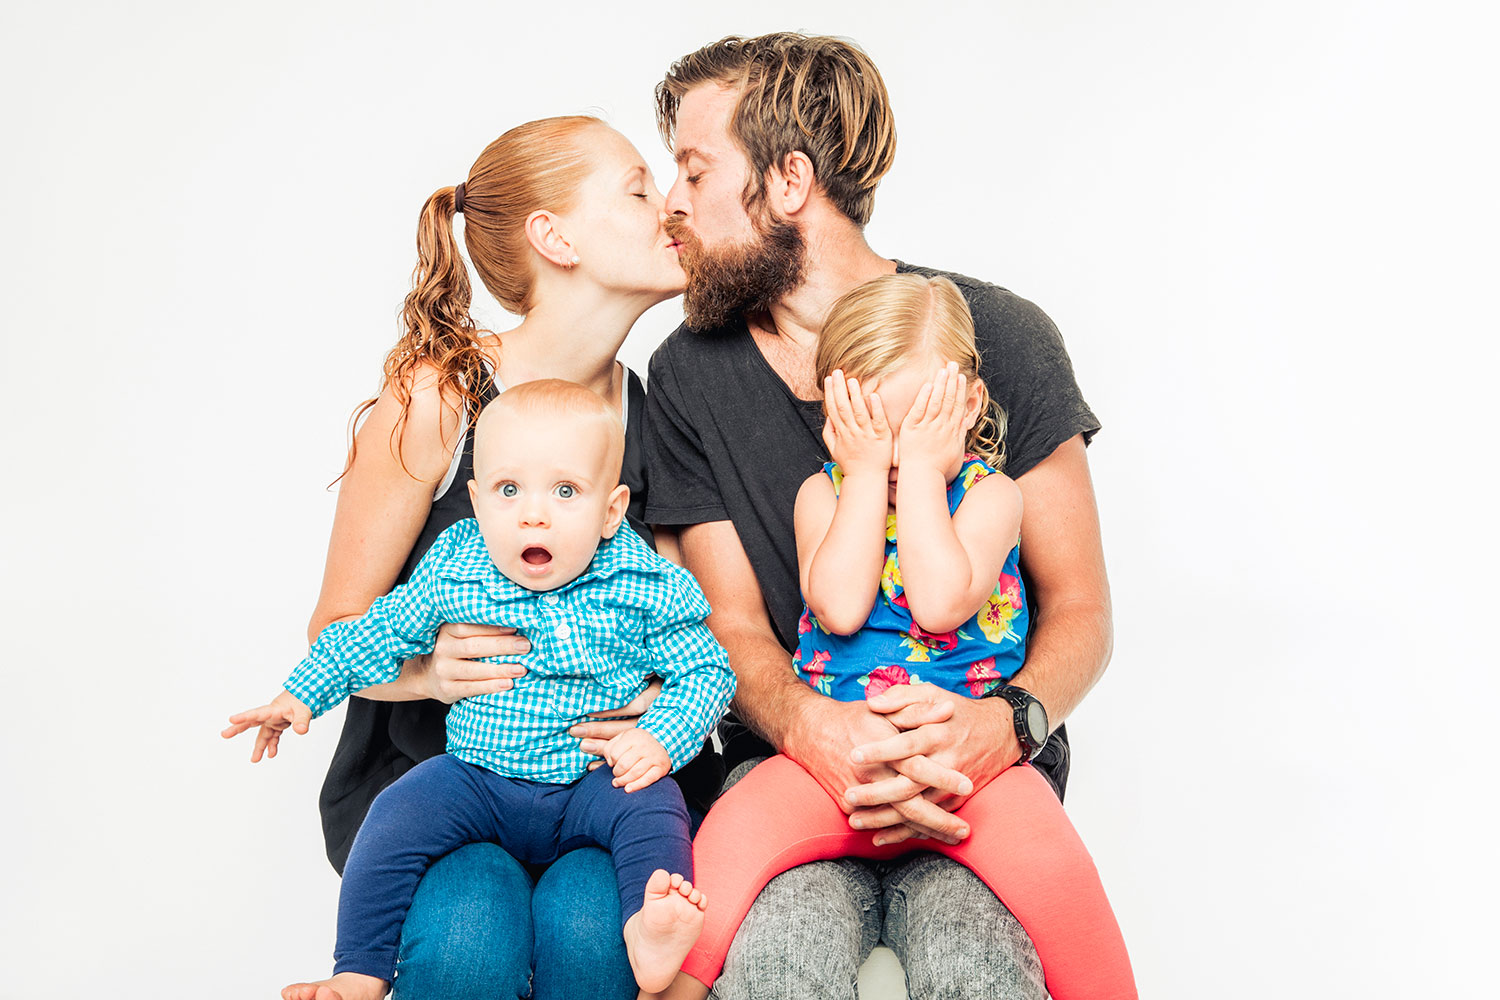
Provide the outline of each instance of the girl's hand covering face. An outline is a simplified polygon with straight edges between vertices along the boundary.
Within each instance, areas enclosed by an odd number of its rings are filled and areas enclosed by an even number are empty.
[[[823,431],[823,439],[831,456],[846,477],[852,474],[888,476],[893,457],[894,435],[888,424],[878,393],[865,394],[857,379],[845,379],[842,370],[835,370],[824,382],[826,420]]]
[[[950,362],[937,371],[932,380],[921,387],[902,422],[900,430],[900,464],[903,469],[918,467],[934,468],[946,477],[954,467],[961,464],[967,431],[965,410],[968,393],[967,377],[957,371],[957,363]]]

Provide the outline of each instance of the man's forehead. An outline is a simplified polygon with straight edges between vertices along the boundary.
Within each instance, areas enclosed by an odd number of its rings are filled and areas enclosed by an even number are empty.
[[[684,95],[678,108],[675,126],[675,155],[679,161],[691,155],[711,160],[715,148],[727,140],[729,120],[740,96],[740,90],[716,84],[702,84],[690,90]]]

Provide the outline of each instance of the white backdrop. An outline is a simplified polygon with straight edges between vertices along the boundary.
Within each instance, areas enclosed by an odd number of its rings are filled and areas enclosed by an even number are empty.
[[[868,233],[877,251],[992,279],[1038,302],[1058,322],[1103,430],[1091,449],[1116,605],[1117,648],[1110,672],[1071,721],[1076,759],[1067,805],[1103,871],[1147,998],[1474,994],[1487,985],[1497,865],[1481,841],[1492,824],[1496,657],[1480,635],[1496,600],[1487,393],[1497,373],[1495,79],[1489,6],[1312,0],[960,5],[805,2],[635,8],[613,3],[443,4],[272,2],[236,5],[8,3],[0,16],[5,312],[3,575],[8,707],[3,744],[0,996],[269,996],[289,978],[325,973],[338,881],[323,859],[314,798],[341,722],[333,716],[259,768],[216,734],[228,712],[263,701],[299,656],[320,575],[349,410],[375,387],[413,262],[417,209],[504,129],[527,118],[596,108],[641,147],[665,188],[672,167],[651,126],[651,89],[670,60],[722,35],[791,28],[853,36],[882,67],[895,104],[901,147]],[[639,369],[680,314],[671,302],[644,317],[624,354]]]

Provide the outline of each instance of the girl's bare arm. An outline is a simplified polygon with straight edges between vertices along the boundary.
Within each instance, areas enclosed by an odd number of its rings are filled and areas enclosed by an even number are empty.
[[[898,506],[901,516],[897,547],[903,587],[913,619],[928,632],[946,632],[955,629],[977,613],[993,591],[1009,553],[1018,541],[1022,511],[1021,492],[1013,481],[999,473],[989,475],[970,488],[954,516],[948,516],[945,485],[940,475],[926,472],[908,479],[904,469],[898,487]]]

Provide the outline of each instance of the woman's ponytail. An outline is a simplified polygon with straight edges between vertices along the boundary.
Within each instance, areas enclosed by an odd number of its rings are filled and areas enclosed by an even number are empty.
[[[440,188],[423,204],[417,232],[418,260],[402,310],[402,335],[385,359],[383,388],[388,385],[402,408],[392,439],[398,459],[417,368],[434,368],[443,400],[461,405],[471,421],[477,417],[486,370],[479,338],[487,332],[477,328],[470,314],[474,290],[454,232],[454,216],[460,209],[464,216],[464,244],[476,273],[501,306],[523,316],[532,308],[535,279],[533,254],[525,234],[525,219],[539,208],[561,213],[570,210],[592,165],[583,136],[604,125],[590,116],[568,116],[528,122],[505,133],[483,150],[460,186]],[[353,434],[359,420],[376,402],[379,396],[364,401],[351,416],[351,445],[345,474],[355,461]]]
[[[402,307],[403,333],[384,360],[384,385],[390,387],[401,407],[401,416],[396,425],[393,451],[405,469],[402,447],[416,369],[425,365],[437,369],[439,395],[462,406],[470,422],[478,416],[481,380],[485,377],[484,356],[477,341],[481,333],[470,315],[473,293],[465,262],[454,235],[455,188],[446,186],[429,197],[422,208],[417,233],[418,261],[412,273],[412,287]],[[363,402],[351,417],[351,433],[361,417],[375,404],[377,396]],[[357,446],[352,439],[346,471],[354,462]]]

